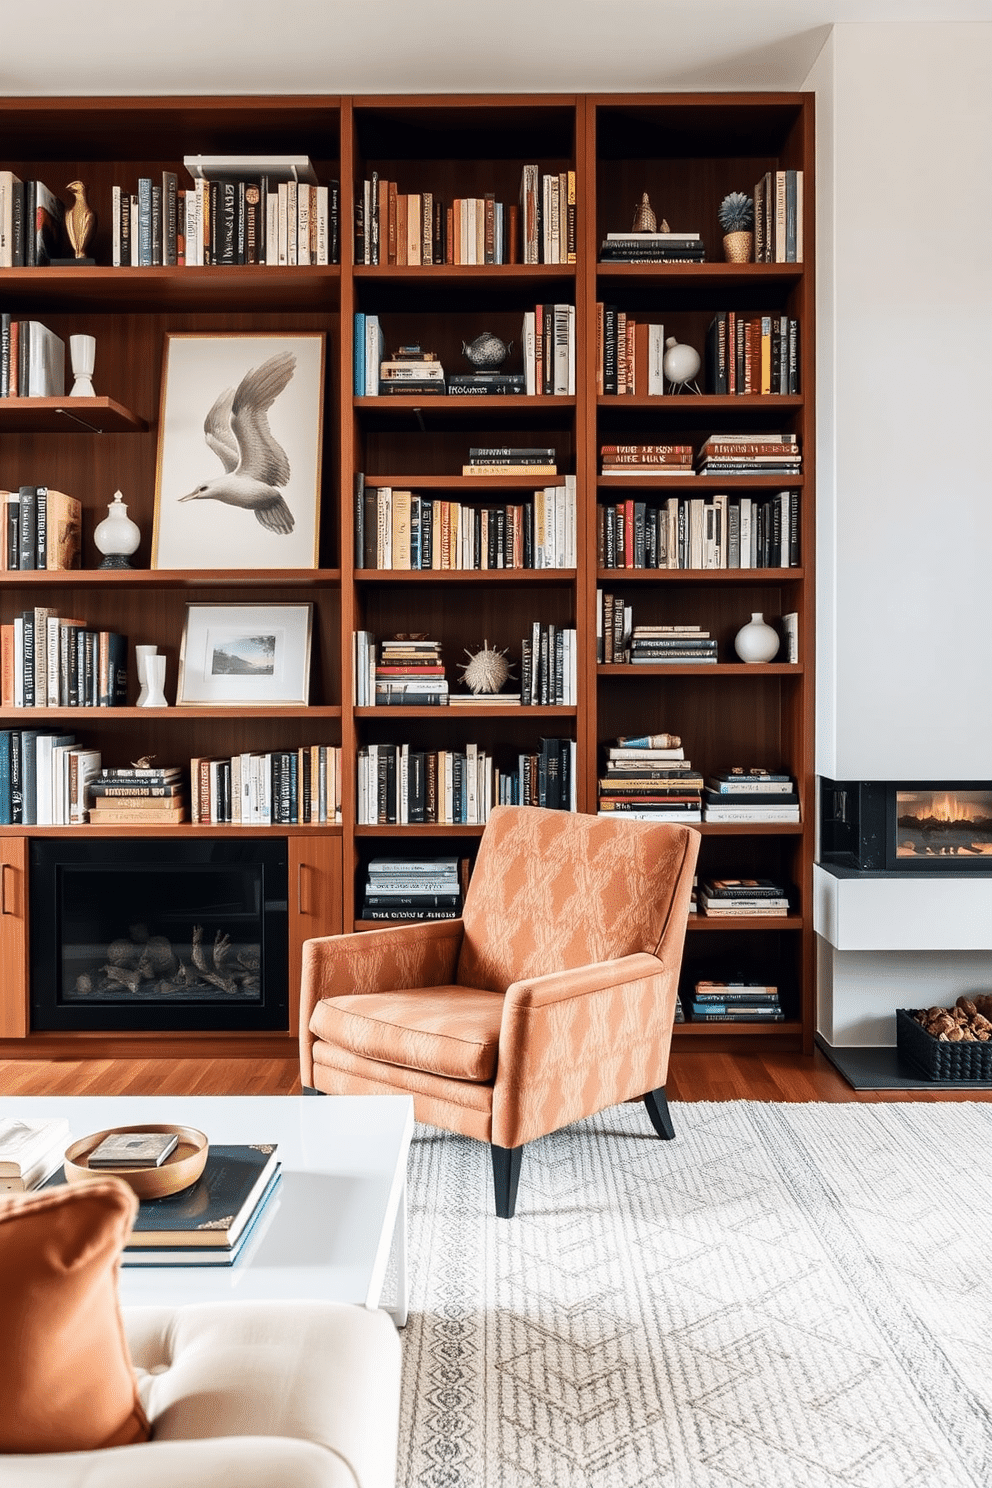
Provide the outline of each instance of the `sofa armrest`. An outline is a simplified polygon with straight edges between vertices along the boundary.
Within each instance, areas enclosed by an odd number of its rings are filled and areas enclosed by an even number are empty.
[[[463,933],[463,921],[459,919],[392,926],[382,929],[306,940],[303,947],[299,1027],[301,1078],[304,1085],[312,1084],[312,1048],[314,1037],[308,1026],[317,1003],[330,996],[394,991],[401,988],[442,985],[454,982]]]
[[[288,1488],[372,1488],[392,1488],[392,1478],[357,1480],[348,1465],[315,1443],[276,1437],[228,1437],[187,1442],[154,1442],[100,1451],[59,1454],[0,1455],[0,1479],[6,1488],[139,1488]]]
[[[493,1100],[493,1143],[507,1147],[518,1146],[614,1104],[640,1096],[665,1083],[677,992],[678,971],[647,952],[517,982],[506,989]]]

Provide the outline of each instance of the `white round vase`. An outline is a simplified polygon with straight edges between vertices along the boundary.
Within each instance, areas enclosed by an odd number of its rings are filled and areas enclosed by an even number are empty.
[[[780,640],[777,631],[765,622],[762,613],[753,612],[750,621],[739,630],[734,641],[735,650],[742,661],[748,664],[766,663],[772,660],[779,650]]]
[[[108,515],[95,528],[93,536],[96,547],[105,556],[99,567],[103,569],[130,569],[132,565],[128,560],[138,547],[141,539],[140,529],[128,516],[128,509],[123,500],[122,492],[118,490],[108,508]]]

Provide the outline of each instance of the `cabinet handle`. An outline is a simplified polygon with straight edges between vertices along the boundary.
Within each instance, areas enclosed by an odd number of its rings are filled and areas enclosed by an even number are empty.
[[[304,875],[304,870],[308,865],[301,862],[298,866],[297,898],[298,900],[298,913],[301,915],[309,913],[309,908],[304,906],[304,895],[303,891]]]
[[[14,911],[8,908],[7,902],[6,885],[6,875],[8,870],[12,868],[11,864],[5,862],[0,865],[0,915],[12,915]]]

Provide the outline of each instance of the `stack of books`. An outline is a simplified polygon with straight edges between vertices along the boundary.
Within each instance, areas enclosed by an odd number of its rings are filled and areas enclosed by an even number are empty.
[[[698,625],[635,625],[631,637],[629,662],[636,665],[660,665],[715,664],[718,659],[718,642]]]
[[[681,444],[613,444],[607,443],[600,446],[602,475],[662,478],[674,476],[693,477],[693,449],[691,445]]]
[[[608,747],[603,776],[599,781],[598,815],[653,822],[666,821],[688,823],[701,821],[700,796],[703,780],[686,758],[679,736],[671,733],[620,738]]]
[[[203,1172],[197,1182],[179,1193],[153,1200],[142,1200],[121,1262],[126,1266],[232,1265],[256,1251],[279,1207],[280,1165],[276,1144],[211,1145]],[[44,1186],[54,1188],[65,1182],[64,1173],[58,1172]]]
[[[794,778],[787,774],[777,774],[763,769],[735,767],[729,771],[708,777],[703,797],[704,820],[708,822],[743,823],[798,823],[800,819],[799,799]]]
[[[749,316],[742,312],[720,311],[711,321],[706,334],[706,384],[709,392],[718,395],[796,395],[799,391],[800,352],[798,319],[784,315]]]
[[[445,394],[445,374],[443,366],[434,353],[422,351],[419,346],[399,347],[393,358],[380,360],[378,391],[379,396],[422,394]]]
[[[699,233],[653,232],[609,232],[601,243],[600,258],[602,262],[705,262],[705,248]]]
[[[803,262],[803,212],[804,206],[803,171],[799,169],[767,171],[754,186],[755,236],[754,262]]]
[[[500,370],[467,373],[451,373],[448,379],[448,396],[479,396],[524,395],[526,391],[526,381],[524,372],[508,372]]]
[[[373,859],[369,864],[362,913],[362,918],[377,921],[456,919],[460,914],[462,905],[462,877],[467,877],[468,862],[453,857],[424,860],[409,860],[386,858]]]
[[[76,569],[80,566],[81,536],[81,504],[79,500],[47,486],[23,485],[16,491],[0,491],[0,571]]]
[[[701,980],[696,982],[693,991],[685,1000],[688,1017],[693,1022],[784,1022],[778,987],[738,980],[719,981]]]
[[[763,432],[758,435],[727,434],[710,436],[701,447],[697,459],[698,474],[714,476],[741,475],[767,475],[776,477],[802,474],[802,463],[797,437],[793,434],[772,434]]]
[[[789,911],[788,893],[781,884],[767,878],[706,878],[700,884],[698,898],[698,912],[708,917],[786,917]]]
[[[176,825],[187,820],[187,798],[182,767],[177,766],[105,768],[89,783],[90,803],[89,821],[91,825],[124,824]]]
[[[470,447],[468,462],[462,466],[462,474],[471,476],[488,475],[557,475],[556,451],[554,447],[496,446]]]
[[[374,669],[374,706],[447,706],[449,690],[441,654],[441,642],[425,638],[418,639],[407,638],[381,641]]]
[[[0,1122],[0,1194],[27,1191],[40,1186],[62,1163],[69,1140],[69,1121],[63,1118],[32,1120],[4,1117]]]

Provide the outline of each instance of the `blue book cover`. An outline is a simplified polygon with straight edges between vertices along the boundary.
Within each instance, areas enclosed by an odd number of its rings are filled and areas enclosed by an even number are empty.
[[[366,319],[364,312],[356,312],[354,319],[354,396],[360,397],[365,395],[365,367]]]
[[[0,825],[12,825],[11,772],[11,748],[12,736],[10,730],[0,731]]]
[[[37,823],[37,799],[36,742],[39,730],[27,729],[20,732],[21,767],[20,773],[22,786],[22,824],[33,825]]]

